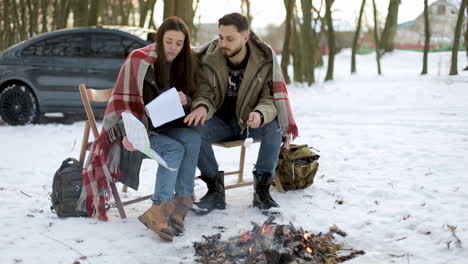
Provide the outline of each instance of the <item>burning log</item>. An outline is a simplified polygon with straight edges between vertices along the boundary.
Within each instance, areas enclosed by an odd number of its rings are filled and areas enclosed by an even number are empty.
[[[202,263],[213,264],[217,263],[228,264],[240,263],[265,264],[306,263],[329,264],[340,263],[353,258],[366,253],[361,250],[353,250],[347,255],[342,254],[343,247],[333,242],[333,234],[337,234],[346,237],[346,233],[341,230],[335,225],[331,227],[329,232],[325,234],[314,234],[310,232],[304,232],[302,228],[296,229],[292,223],[288,225],[279,225],[273,222],[276,217],[272,216],[266,220],[262,226],[252,223],[253,227],[251,231],[243,232],[239,235],[230,238],[226,241],[222,241],[220,233],[210,236],[202,236],[206,240],[202,242],[194,242],[196,261]]]

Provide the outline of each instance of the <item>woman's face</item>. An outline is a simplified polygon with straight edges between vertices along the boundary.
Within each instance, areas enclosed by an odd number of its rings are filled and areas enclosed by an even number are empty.
[[[180,52],[184,44],[185,36],[183,32],[174,30],[169,30],[164,33],[163,38],[163,45],[164,49],[165,57],[168,62],[172,62],[177,56]]]

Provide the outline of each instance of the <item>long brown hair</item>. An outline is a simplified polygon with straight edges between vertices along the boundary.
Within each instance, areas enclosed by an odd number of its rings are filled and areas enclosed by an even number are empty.
[[[173,30],[181,32],[185,35],[184,43],[180,52],[172,62],[170,77],[171,75],[171,84],[188,95],[193,96],[197,88],[197,60],[190,47],[191,40],[187,25],[182,19],[176,16],[171,16],[164,20],[157,32],[156,37],[156,50],[158,58],[155,62],[155,79],[157,84],[161,87],[163,86],[166,63],[163,41],[164,33],[169,30]]]

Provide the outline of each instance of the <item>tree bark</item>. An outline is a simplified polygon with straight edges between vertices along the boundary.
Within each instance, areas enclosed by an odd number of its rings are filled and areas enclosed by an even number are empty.
[[[457,65],[457,59],[461,36],[461,29],[464,17],[465,8],[466,8],[468,0],[462,0],[461,5],[458,16],[454,35],[454,41],[452,49],[451,66],[449,75],[456,75],[458,74]]]
[[[176,1],[170,0],[164,0],[164,10],[163,19],[165,19],[170,16],[177,16],[184,20],[184,21],[187,25],[189,29],[189,31],[192,31],[193,23],[194,12],[193,7],[193,0],[180,0]]]
[[[89,13],[89,26],[94,26],[98,25],[99,21],[99,19],[102,15],[103,4],[103,0],[91,0],[90,8]]]
[[[303,47],[303,37],[301,36],[301,32],[299,32],[299,28],[300,24],[296,8],[295,12],[292,29],[293,35],[292,39],[294,40],[293,43],[292,55],[293,59],[293,79],[295,82],[302,83],[304,80],[304,53],[305,51]]]
[[[73,26],[76,27],[84,27],[88,26],[88,17],[89,13],[88,12],[88,8],[89,0],[78,0],[74,2],[73,11]]]
[[[41,33],[49,31],[48,30],[48,12],[49,0],[41,0]]]
[[[466,21],[465,39],[465,48],[467,60],[467,65],[464,70],[465,71],[467,71],[468,69],[468,21]],[[466,5],[466,11],[468,17],[468,2]]]
[[[377,66],[378,74],[381,75],[380,53],[379,43],[378,32],[377,11],[376,4],[375,5],[375,0],[373,0],[373,6],[374,24],[374,37],[376,54]]]
[[[425,40],[424,49],[423,62],[423,66],[421,74],[424,75],[428,73],[427,67],[428,61],[428,56],[430,41],[431,35],[430,30],[429,17],[428,0],[424,0],[424,18]]]
[[[290,56],[291,52],[290,47],[291,43],[290,38],[291,38],[292,24],[293,15],[295,4],[295,0],[284,0],[286,10],[285,29],[285,34],[282,53],[281,66],[282,71],[284,80],[287,84],[291,83],[291,80],[289,76],[288,71],[287,69],[290,62]]]
[[[312,0],[301,0],[301,4],[303,17],[303,22],[301,32],[301,36],[303,40],[304,47],[308,47],[303,49],[304,54],[303,55],[303,67],[304,81],[307,81],[308,85],[310,85],[315,82],[315,76],[314,72],[315,64],[315,60],[314,55],[315,51],[314,47],[313,40],[314,35],[312,31]]]
[[[250,0],[241,0],[241,6],[242,14],[245,15],[249,23],[250,26],[253,18],[251,15],[250,2]]]
[[[359,41],[361,28],[362,18],[364,12],[366,0],[362,0],[362,2],[356,27],[356,31],[354,35],[352,48],[351,65],[351,73],[356,73],[356,56],[358,41]]]
[[[398,24],[397,25],[398,20],[398,16],[399,6],[401,2],[401,0],[390,0],[389,6],[388,8],[388,12],[384,28],[381,38],[381,48],[386,52],[390,52],[394,50],[394,46],[393,46]]]
[[[333,80],[334,63],[335,49],[335,36],[333,26],[332,16],[332,12],[331,8],[333,4],[334,0],[325,0],[326,7],[325,18],[327,24],[328,42],[329,53],[328,60],[327,73],[325,79],[325,81]]]

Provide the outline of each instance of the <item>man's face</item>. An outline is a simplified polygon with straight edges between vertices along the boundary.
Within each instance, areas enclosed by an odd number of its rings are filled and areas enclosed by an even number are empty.
[[[218,46],[224,56],[229,58],[233,57],[239,53],[245,45],[248,39],[249,35],[247,31],[242,33],[238,32],[236,25],[219,25],[219,31]]]

